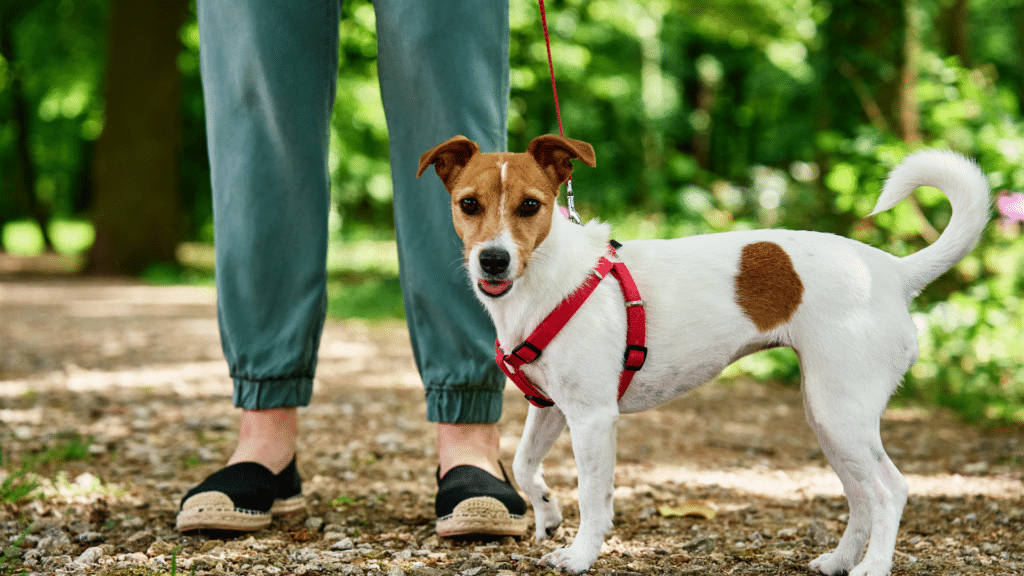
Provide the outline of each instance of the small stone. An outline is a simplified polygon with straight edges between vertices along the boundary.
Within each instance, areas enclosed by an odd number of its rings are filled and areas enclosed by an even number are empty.
[[[966,474],[975,475],[979,475],[984,474],[988,471],[989,467],[988,462],[982,461],[967,464],[963,466],[963,472]]]
[[[115,557],[115,561],[119,564],[145,564],[150,560],[144,553],[138,552],[133,552],[135,553],[122,554]]]
[[[174,543],[162,540],[153,542],[147,551],[147,554],[151,556],[168,555],[172,553],[176,547]]]
[[[707,554],[711,552],[715,549],[715,539],[708,537],[699,537],[682,546],[682,549],[695,554]]]
[[[142,529],[145,525],[145,521],[141,518],[137,517],[129,517],[121,522],[122,527],[129,530],[138,530]]]
[[[224,542],[218,539],[213,539],[203,542],[200,548],[200,553],[206,553],[211,551],[218,547],[223,546]]]
[[[309,516],[304,523],[306,529],[311,532],[319,532],[325,523],[323,518],[318,517],[314,516]]]
[[[444,576],[445,572],[435,568],[430,567],[426,565],[415,565],[423,563],[416,563],[411,567],[410,576]]]
[[[338,540],[331,545],[330,550],[350,550],[354,548],[353,541],[349,538],[343,538]]]
[[[79,534],[77,540],[82,543],[93,543],[100,542],[105,540],[105,536],[101,532],[93,531],[87,531]]]
[[[70,545],[72,540],[62,531],[56,528],[54,528],[46,531],[37,544],[37,548],[41,550],[53,550],[65,545]]]
[[[339,531],[325,531],[322,538],[326,541],[335,541],[344,539],[345,537],[344,533]]]
[[[56,569],[64,569],[73,561],[70,555],[61,555],[57,556],[50,556],[42,560],[43,569],[49,571],[56,571]]]
[[[794,528],[783,528],[776,533],[776,537],[780,539],[789,540],[796,538],[797,534],[797,530]]]
[[[836,545],[838,541],[837,537],[830,531],[827,528],[823,522],[819,520],[815,520],[810,523],[807,536],[814,545],[821,547],[831,547]]]
[[[105,555],[102,547],[98,546],[94,546],[86,549],[73,562],[80,565],[92,565],[96,563],[98,559]]]
[[[994,555],[999,553],[1002,551],[1002,547],[997,544],[989,542],[981,543],[981,550],[985,553],[990,555]]]
[[[130,550],[139,552],[148,548],[155,540],[155,536],[147,530],[139,530],[126,539],[126,544]]]

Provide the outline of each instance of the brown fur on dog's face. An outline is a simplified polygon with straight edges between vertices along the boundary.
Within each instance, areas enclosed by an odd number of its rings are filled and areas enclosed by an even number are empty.
[[[512,277],[518,277],[528,262],[533,251],[548,235],[559,189],[572,172],[571,158],[578,158],[591,167],[595,165],[593,148],[588,143],[547,134],[533,140],[525,153],[481,153],[477,145],[465,137],[457,136],[424,153],[420,159],[417,177],[432,164],[451,196],[451,205],[455,229],[464,243],[464,257],[468,257],[474,246],[493,241],[503,234],[509,234],[516,248],[518,268],[511,272]]]

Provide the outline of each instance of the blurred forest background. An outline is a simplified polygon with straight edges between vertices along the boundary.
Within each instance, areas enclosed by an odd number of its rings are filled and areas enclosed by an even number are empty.
[[[849,236],[894,254],[906,255],[933,241],[951,215],[943,195],[927,188],[892,210],[869,219],[884,176],[908,151],[925,146],[949,147],[978,159],[1002,203],[979,249],[927,290],[913,305],[920,331],[921,359],[908,375],[901,398],[953,407],[967,419],[1024,423],[1024,328],[1021,311],[1024,270],[1020,190],[1024,189],[1024,3],[1012,0],[549,0],[548,12],[566,134],[595,145],[599,166],[576,173],[575,186],[582,215],[612,221],[618,239],[665,237],[764,227],[809,229]],[[0,6],[0,248],[11,258],[51,253],[63,255],[84,273],[141,275],[154,281],[210,282],[212,225],[194,0],[4,0]],[[393,239],[386,127],[376,81],[374,15],[369,0],[347,0],[341,25],[340,64],[329,163],[332,179],[331,272],[332,314],[375,318],[401,315]],[[539,14],[534,0],[512,0],[509,150],[522,150],[535,135],[557,131]],[[789,350],[749,356],[728,371],[798,383],[796,358]]]

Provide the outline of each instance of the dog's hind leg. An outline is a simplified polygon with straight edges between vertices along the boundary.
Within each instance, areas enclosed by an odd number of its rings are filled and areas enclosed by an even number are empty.
[[[542,408],[530,405],[523,434],[513,462],[513,471],[517,484],[526,494],[534,510],[536,523],[535,532],[537,540],[542,540],[552,537],[562,520],[560,506],[556,498],[551,493],[543,477],[542,462],[565,427],[566,421],[564,416],[557,406]]]
[[[880,417],[894,384],[891,377],[868,377],[862,368],[845,371],[833,361],[827,370],[815,370],[815,366],[801,357],[804,374],[803,390],[808,421],[817,436],[823,452],[842,482],[850,507],[849,523],[837,547],[831,552],[821,555],[810,563],[810,569],[831,576],[846,574],[853,576],[884,576],[890,572],[899,523],[908,493],[907,483],[883,450],[879,430]],[[862,561],[857,562],[870,538],[870,545]]]

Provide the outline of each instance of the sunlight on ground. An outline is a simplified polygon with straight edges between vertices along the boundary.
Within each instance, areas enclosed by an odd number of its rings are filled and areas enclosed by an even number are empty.
[[[831,469],[818,466],[807,466],[792,470],[781,470],[765,466],[743,469],[711,470],[685,466],[649,466],[621,465],[617,469],[617,478],[619,482],[651,484],[674,483],[698,486],[715,486],[747,494],[787,500],[801,500],[812,499],[816,496],[840,496],[844,493],[839,479]],[[975,477],[956,474],[934,474],[928,475],[906,474],[911,496],[957,496],[980,495],[997,498],[1024,498],[1024,484],[1019,480],[995,476]]]
[[[40,307],[39,314],[85,319],[92,327],[93,318],[111,318],[135,315],[146,318],[146,323],[175,320],[188,323],[190,341],[207,341],[216,346],[215,295],[212,287],[148,286],[129,283],[118,285],[78,282],[71,284],[32,284],[2,291],[0,301]],[[820,465],[772,466],[770,460],[744,468],[712,465],[695,457],[694,463],[668,465],[647,461],[642,464],[623,462],[615,469],[620,495],[654,485],[676,485],[725,489],[740,494],[794,501],[842,496],[842,486],[831,469]],[[73,365],[0,382],[0,398],[15,398],[48,392],[86,394],[122,389],[146,390],[188,398],[231,395],[231,382],[223,359],[180,361],[90,370]],[[374,324],[328,322],[321,349],[318,379],[329,389],[340,385],[371,389],[423,389],[411,357],[404,322],[396,321]],[[993,498],[1024,499],[1024,484],[1020,479],[999,475],[972,476],[953,473],[907,474],[911,495],[932,497],[981,495]],[[0,410],[0,421],[10,424],[38,424],[46,412],[37,405],[22,410],[8,409]],[[930,411],[919,408],[892,408],[883,417],[890,422],[928,422]],[[724,422],[718,433],[728,436],[758,437],[760,428],[749,422]],[[96,490],[87,477],[68,481],[52,489],[63,489],[70,495]],[[575,478],[575,466],[571,459],[549,462],[549,473]],[[515,426],[515,432],[502,435],[502,449],[509,453],[518,445],[520,426]],[[521,401],[517,390],[507,387],[507,402]],[[774,417],[783,418],[789,410],[775,408]],[[570,485],[555,490],[576,494]]]

